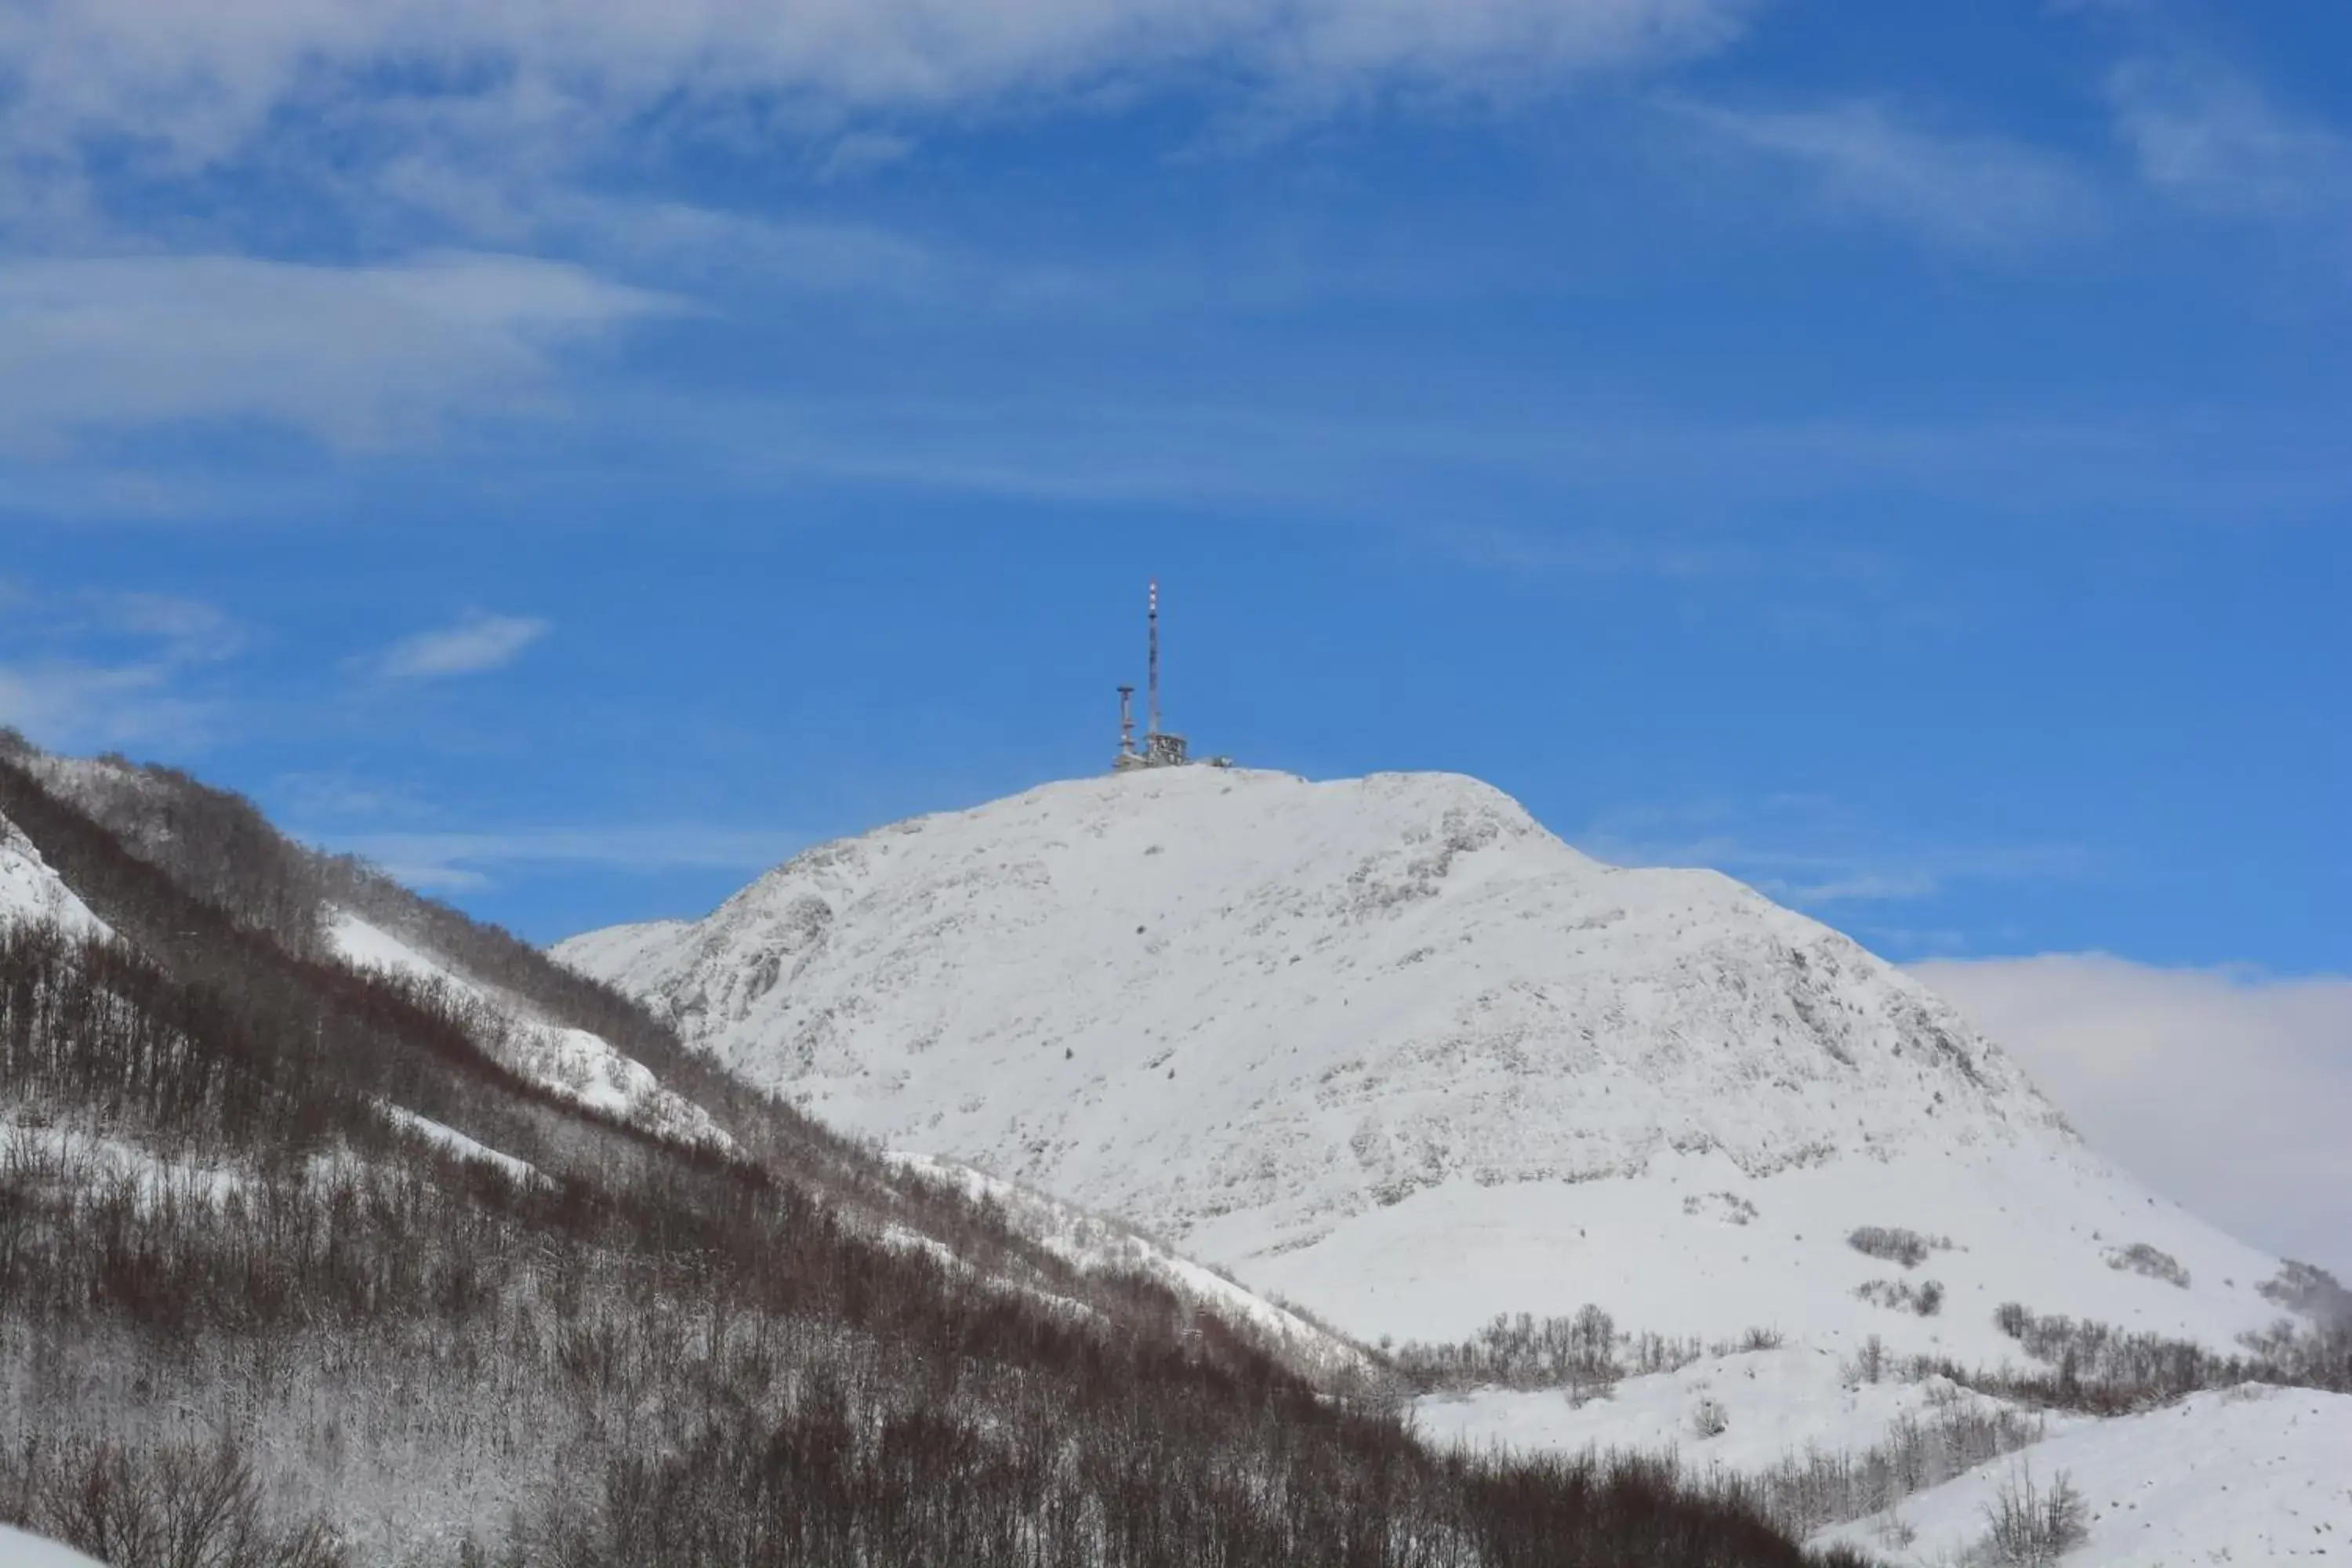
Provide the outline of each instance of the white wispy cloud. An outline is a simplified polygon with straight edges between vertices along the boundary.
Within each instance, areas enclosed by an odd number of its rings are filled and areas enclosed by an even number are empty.
[[[2291,219],[2352,217],[2352,136],[2314,117],[2297,114],[2277,103],[2255,80],[2216,61],[2190,54],[2135,58],[2112,72],[2107,88],[2116,130],[2147,184],[2192,208],[2221,216]]]
[[[231,256],[0,261],[0,447],[56,447],[85,431],[164,422],[256,421],[304,432],[341,447],[367,448],[432,437],[456,415],[522,413],[552,405],[560,352],[676,305],[669,299],[603,280],[572,265],[518,257],[448,254],[373,267],[306,266]]]
[[[0,663],[0,724],[21,730],[39,744],[67,750],[160,742],[188,748],[201,744],[209,728],[213,705],[176,691],[177,668],[162,661],[104,666],[68,658]]]
[[[812,842],[810,835],[773,829],[735,828],[696,824],[641,824],[596,826],[537,826],[476,832],[387,832],[312,835],[313,840],[337,851],[359,855],[414,886],[447,891],[493,886],[498,872],[508,868],[587,867],[634,872],[698,869],[751,872],[775,865]]]
[[[2101,202],[2095,185],[2062,157],[2023,142],[1995,135],[1935,131],[1906,121],[1880,103],[1864,101],[1796,110],[1745,109],[1686,102],[1675,105],[1684,118],[1726,144],[1781,166],[1798,178],[1805,199],[1822,207],[1887,224],[1938,246],[1986,255],[2011,254],[2084,236],[2096,226]]]
[[[2019,1059],[2095,1147],[2198,1213],[2246,1239],[2352,1277],[2352,977],[2273,978],[2239,971],[2158,969],[2095,953],[1919,963],[1913,969]]]
[[[758,5],[730,0],[517,0],[457,6],[432,0],[214,0],[204,5],[156,5],[146,0],[79,0],[68,5],[0,9],[0,59],[12,62],[15,90],[0,113],[0,139],[51,156],[91,139],[156,149],[183,168],[236,156],[289,102],[349,123],[371,116],[441,137],[542,147],[629,124],[656,104],[673,123],[704,114],[745,136],[866,110],[963,110],[1018,93],[1030,99],[1214,73],[1278,95],[1326,100],[1391,86],[1470,93],[1708,51],[1736,37],[1751,0],[803,0]],[[381,79],[400,69],[404,90],[383,95]]]
[[[1872,827],[1832,801],[1808,795],[1786,795],[1753,804],[1706,803],[1671,808],[1643,807],[1608,814],[1574,837],[1579,848],[1614,864],[1697,867],[1724,871],[1792,906],[1813,910],[1928,900],[1963,884],[2013,884],[2067,880],[2088,875],[2094,865],[2086,852],[2063,845],[2000,845],[1922,842]]]
[[[510,664],[522,651],[550,632],[550,623],[538,618],[478,614],[451,626],[422,631],[402,639],[366,663],[380,677],[394,680],[415,680],[489,671]]]
[[[246,643],[245,628],[215,606],[184,596],[149,592],[96,591],[56,592],[0,581],[0,724],[22,730],[41,744],[70,749],[142,744],[202,745],[217,712],[216,701],[188,689],[193,675],[232,658]]]

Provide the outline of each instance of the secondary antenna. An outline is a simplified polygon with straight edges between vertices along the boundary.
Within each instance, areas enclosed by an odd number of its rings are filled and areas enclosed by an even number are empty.
[[[1136,689],[1131,685],[1120,685],[1118,689],[1120,700],[1119,721],[1119,745],[1118,755],[1120,759],[1132,758],[1135,754],[1131,700]]]

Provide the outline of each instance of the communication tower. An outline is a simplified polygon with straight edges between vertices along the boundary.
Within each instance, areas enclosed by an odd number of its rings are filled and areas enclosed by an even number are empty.
[[[1192,762],[1185,738],[1162,728],[1160,680],[1159,617],[1156,577],[1149,583],[1147,604],[1147,671],[1145,728],[1140,747],[1137,745],[1133,731],[1132,699],[1135,689],[1125,684],[1118,688],[1120,700],[1119,745],[1114,760],[1114,771],[1189,765]],[[1231,766],[1228,757],[1202,759],[1207,766]]]

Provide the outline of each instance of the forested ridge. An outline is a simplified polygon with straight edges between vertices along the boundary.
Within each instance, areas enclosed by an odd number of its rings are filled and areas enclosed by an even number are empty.
[[[0,745],[0,810],[121,939],[99,941],[24,922],[0,934],[0,1512],[124,1565],[399,1563],[1458,1565],[1799,1563],[1799,1551],[1741,1506],[1691,1498],[1651,1468],[1438,1458],[1414,1443],[1378,1380],[1321,1381],[1148,1279],[1079,1271],[1011,1232],[992,1209],[904,1176],[681,1047],[660,1022],[510,937],[280,838],[250,805],[176,773],[116,765],[68,773],[17,742]],[[330,908],[353,909],[562,1021],[609,1038],[717,1119],[734,1149],[676,1142],[585,1108],[499,1066],[448,996],[335,963],[320,933]],[[423,1117],[530,1167],[520,1174],[456,1154],[385,1110]]]

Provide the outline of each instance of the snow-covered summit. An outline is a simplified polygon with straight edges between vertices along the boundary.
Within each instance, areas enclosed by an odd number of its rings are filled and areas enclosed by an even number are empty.
[[[1918,983],[1835,932],[1711,871],[1612,868],[1574,851],[1491,786],[1454,774],[1388,774],[1322,784],[1271,773],[1178,769],[1054,784],[973,809],[917,819],[810,850],[764,876],[702,921],[616,928],[565,942],[556,956],[667,1010],[688,1037],[834,1123],[907,1149],[960,1158],[1153,1228],[1364,1333],[1455,1334],[1502,1308],[1563,1312],[1604,1297],[1623,1320],[1683,1332],[1766,1321],[1929,1331],[1920,1317],[1853,1296],[1888,1268],[1845,1247],[1854,1225],[1910,1226],[1954,1239],[1942,1273],[1980,1323],[2002,1293],[2055,1310],[2108,1316],[2223,1339],[2267,1315],[2251,1289],[2269,1262],[2167,1207],[2093,1157],[2007,1057]],[[2102,1261],[2102,1245],[2143,1241],[2231,1278],[2244,1304],[2120,1274]],[[1958,1260],[2048,1256],[2055,1228],[2079,1261],[1974,1269]],[[1674,1281],[1675,1302],[1644,1301],[1643,1278]]]

